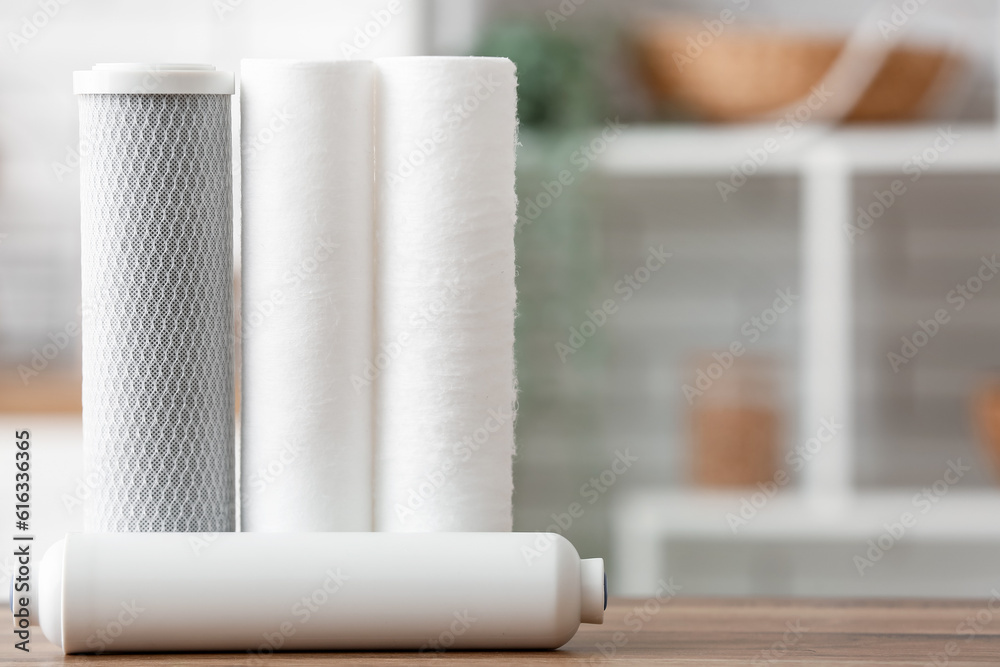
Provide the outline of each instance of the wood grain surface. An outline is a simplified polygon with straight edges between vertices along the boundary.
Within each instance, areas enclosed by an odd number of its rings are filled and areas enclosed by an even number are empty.
[[[543,652],[349,653],[287,653],[264,657],[247,654],[183,654],[64,656],[34,629],[30,655],[14,649],[10,634],[0,649],[0,665],[51,665],[86,662],[118,667],[160,665],[256,665],[278,667],[310,664],[403,665],[448,662],[456,664],[583,664],[774,665],[926,665],[956,667],[967,665],[1000,664],[1000,601],[909,601],[869,600],[863,601],[735,599],[729,600],[676,598],[664,604],[651,600],[612,600],[603,626],[583,626],[574,639],[561,650]]]

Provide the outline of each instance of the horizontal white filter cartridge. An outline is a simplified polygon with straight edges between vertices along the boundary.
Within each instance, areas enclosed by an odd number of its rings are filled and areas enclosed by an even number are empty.
[[[356,533],[306,533],[138,534],[70,534],[46,552],[37,575],[38,617],[46,637],[69,653],[176,651],[247,651],[253,656],[266,656],[276,650],[352,649],[356,650],[539,649],[560,647],[574,635],[580,623],[602,623],[606,599],[603,559],[580,559],[571,543],[552,533],[451,533],[423,534]]]

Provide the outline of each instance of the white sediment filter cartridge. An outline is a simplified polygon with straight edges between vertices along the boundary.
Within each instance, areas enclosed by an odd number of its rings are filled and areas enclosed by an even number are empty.
[[[510,531],[511,525],[513,426],[516,392],[513,349],[515,302],[514,234],[516,210],[514,183],[516,128],[516,76],[513,62],[503,58],[419,57],[376,59],[376,367],[370,370],[375,377],[375,527],[381,531]]]
[[[241,523],[243,531],[364,531],[372,529],[372,378],[364,373],[372,358],[373,312],[373,64],[369,61],[244,60],[241,65],[242,253]]]
[[[70,534],[47,551],[37,572],[36,616],[46,637],[69,654],[169,651],[246,651],[251,659],[265,658],[278,650],[304,651],[341,649],[370,650],[543,649],[560,647],[575,634],[581,622],[602,624],[607,600],[603,559],[581,559],[571,543],[552,533],[448,533],[402,534],[344,533]]]
[[[232,186],[230,105],[234,87],[233,75],[205,65],[106,64],[74,74],[74,90],[79,100],[81,141],[88,146],[81,159],[81,227],[83,320],[83,423],[87,481],[94,487],[86,505],[85,524],[89,531],[230,531],[235,529],[234,436],[234,361],[232,259]]]

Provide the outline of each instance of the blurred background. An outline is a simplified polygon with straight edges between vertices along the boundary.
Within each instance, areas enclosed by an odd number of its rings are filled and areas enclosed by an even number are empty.
[[[586,556],[609,558],[612,594],[644,595],[671,579],[685,594],[987,597],[1000,577],[1000,284],[1000,170],[998,2],[983,0],[805,3],[786,0],[257,0],[6,0],[0,10],[0,418],[4,461],[12,451],[14,429],[30,428],[36,455],[34,515],[42,543],[80,525],[89,481],[80,477],[79,211],[77,111],[69,73],[101,61],[208,62],[237,72],[240,57],[364,58],[417,54],[503,55],[519,68],[518,355],[520,398],[517,426],[515,529],[560,531]],[[0,495],[10,497],[11,474],[2,475]]]

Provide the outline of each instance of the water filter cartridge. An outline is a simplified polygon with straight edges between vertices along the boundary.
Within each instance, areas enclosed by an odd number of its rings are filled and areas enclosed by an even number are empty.
[[[336,650],[550,649],[559,647],[573,636],[581,623],[602,623],[607,598],[603,559],[583,559],[566,539],[551,533],[146,533],[72,533],[48,550],[38,572],[37,618],[47,638],[68,653],[179,651],[248,651],[253,657],[279,650]]]
[[[95,480],[85,506],[85,527],[92,531],[230,531],[235,529],[234,354],[232,238],[232,186],[230,98],[234,91],[233,74],[207,65],[104,64],[73,74],[80,110],[81,152],[81,251],[83,315],[83,433],[87,480]]]

